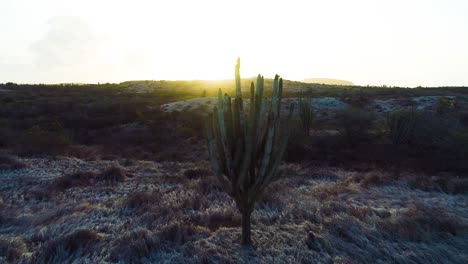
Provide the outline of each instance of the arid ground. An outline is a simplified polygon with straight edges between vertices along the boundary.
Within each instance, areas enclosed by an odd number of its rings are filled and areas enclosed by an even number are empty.
[[[122,84],[49,86],[7,84],[0,87],[0,262],[5,263],[468,263],[468,90],[464,88],[398,88],[331,86],[286,82],[285,95],[291,102],[300,96],[310,98],[315,115],[310,131],[303,132],[299,118],[292,128],[293,132],[281,169],[285,176],[271,184],[265,196],[257,203],[252,218],[253,247],[240,247],[240,216],[233,200],[220,189],[210,167],[198,108],[182,109],[187,100],[204,101],[199,96],[213,97],[221,82],[209,83],[201,82],[131,82]],[[387,113],[403,108],[420,110],[423,120],[406,141],[392,141],[387,124]]]

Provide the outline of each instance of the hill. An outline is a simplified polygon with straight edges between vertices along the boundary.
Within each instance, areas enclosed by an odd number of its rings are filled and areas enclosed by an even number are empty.
[[[332,85],[353,85],[355,84],[349,81],[327,78],[308,78],[303,80],[304,83],[314,83]]]

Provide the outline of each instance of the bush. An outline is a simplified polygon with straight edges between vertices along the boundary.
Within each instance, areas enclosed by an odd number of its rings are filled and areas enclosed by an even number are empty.
[[[362,141],[367,140],[369,136],[368,133],[374,123],[375,119],[375,115],[374,114],[364,110],[352,107],[350,107],[337,113],[337,123],[341,132],[345,137],[349,145],[354,148]]]
[[[417,114],[416,121],[412,137],[413,137],[413,144],[419,147],[427,148],[440,147],[446,146],[450,144],[452,139],[451,135],[459,131],[461,127],[459,121],[454,117],[448,115],[444,115],[436,114],[430,112],[422,111]]]
[[[102,172],[97,175],[96,178],[97,181],[104,182],[107,184],[112,184],[112,185],[118,182],[122,182],[125,181],[126,176],[126,172],[124,168],[119,165],[115,164],[110,167],[109,167]]]
[[[134,193],[128,196],[125,203],[126,207],[133,209],[137,209],[145,211],[147,211],[148,207],[154,204],[159,204],[162,198],[162,194],[160,192],[154,191],[152,192],[140,192]]]
[[[406,109],[399,109],[389,113],[386,122],[386,129],[389,137],[391,141],[394,146],[398,146],[404,143],[408,143],[413,135],[417,119],[417,112],[413,109],[410,110]]]
[[[44,128],[39,125],[35,125],[28,129],[26,133],[23,136],[23,140],[16,142],[17,146],[17,150],[22,154],[52,153],[56,153],[60,151],[64,150],[64,148],[70,144],[70,139],[66,136],[59,123],[55,122],[51,124],[49,129]]]
[[[100,236],[91,230],[83,229],[51,241],[45,244],[40,253],[37,259],[34,263],[71,263],[84,256],[90,255],[94,250],[92,250],[93,246],[100,240]]]
[[[139,229],[132,232],[121,237],[116,241],[115,245],[112,250],[111,259],[112,262],[133,263],[142,263],[144,258],[149,256],[153,253],[157,252],[161,246],[160,242],[156,236],[146,229]]]
[[[458,111],[458,107],[457,102],[455,99],[445,98],[440,98],[437,103],[436,113],[441,114],[441,115],[452,114]]]
[[[96,177],[96,173],[89,171],[79,171],[74,173],[63,176],[57,179],[55,185],[58,189],[63,190],[64,190],[75,187],[83,187],[92,185],[93,182]]]
[[[27,252],[27,248],[25,243],[21,240],[17,238],[10,238],[0,237],[0,257],[4,257],[7,261],[12,262],[19,260],[23,254]]]

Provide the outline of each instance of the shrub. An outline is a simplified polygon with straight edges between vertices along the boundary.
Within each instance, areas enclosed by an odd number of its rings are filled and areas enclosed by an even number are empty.
[[[145,211],[147,211],[148,207],[152,205],[153,204],[158,204],[160,200],[161,202],[162,197],[161,193],[156,191],[151,191],[153,192],[140,192],[134,193],[128,196],[125,203],[126,207],[133,209],[137,209]]]
[[[303,129],[306,135],[309,135],[311,126],[312,125],[312,121],[314,117],[313,115],[313,111],[310,106],[308,99],[299,98],[299,114],[302,124]]]
[[[457,101],[455,99],[447,98],[443,97],[445,98],[440,98],[437,103],[436,113],[443,115],[450,114],[452,114],[459,110],[458,109]]]
[[[375,115],[374,114],[364,110],[352,107],[350,107],[337,113],[337,123],[342,133],[345,137],[350,146],[354,148],[362,141],[368,139],[368,133],[370,129],[374,123],[375,119]]]
[[[393,145],[398,146],[404,143],[408,143],[413,135],[417,119],[417,112],[413,109],[410,110],[406,109],[401,109],[390,112],[388,115],[386,122],[386,129]]]
[[[86,229],[82,229],[61,237],[57,239],[46,243],[39,254],[35,263],[71,263],[84,256],[90,255],[96,243],[98,243],[101,238],[98,234],[91,230]]]
[[[43,128],[39,125],[35,125],[28,129],[26,134],[23,135],[23,140],[16,142],[17,144],[18,151],[23,154],[51,153],[55,153],[64,150],[70,143],[69,139],[61,128],[60,124],[55,122],[50,125],[50,129]]]
[[[157,233],[161,243],[170,244],[182,245],[188,242],[196,240],[199,238],[209,237],[209,231],[205,228],[193,225],[192,223],[174,222],[170,223],[170,224],[163,226],[159,232]]]
[[[114,184],[118,182],[122,182],[125,181],[126,176],[126,172],[124,168],[119,165],[115,164],[114,164],[103,171],[96,176],[96,180],[101,182],[105,182],[107,184]]]
[[[111,261],[115,262],[130,263],[142,263],[144,258],[149,256],[159,250],[161,246],[161,244],[157,236],[152,233],[146,229],[138,229],[128,234],[121,236],[115,243],[111,251]]]
[[[12,238],[0,237],[0,257],[4,257],[7,261],[12,262],[18,261],[21,257],[23,254],[27,252],[27,247],[25,243],[21,240],[18,238]]]
[[[452,134],[460,130],[460,124],[458,120],[454,117],[447,115],[441,115],[432,113],[430,112],[424,111],[418,113],[413,133],[413,142],[416,146],[421,147],[439,147],[446,146],[450,144],[452,139],[451,134]]]
[[[58,189],[63,190],[64,190],[75,187],[81,187],[90,186],[93,182],[96,177],[96,173],[95,173],[91,171],[79,171],[74,173],[63,176],[57,179],[55,185]]]

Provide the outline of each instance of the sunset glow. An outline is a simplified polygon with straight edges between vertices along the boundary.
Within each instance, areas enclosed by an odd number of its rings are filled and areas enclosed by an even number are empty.
[[[286,79],[301,80],[308,78],[332,78],[348,80],[361,85],[435,86],[456,85],[468,85],[468,2],[460,0],[404,1],[339,0],[325,1],[144,1],[116,1],[2,0],[0,4],[0,33],[3,40],[0,46],[0,82],[42,83],[75,82],[120,82],[129,80],[223,79],[231,79],[234,60],[239,56],[243,59],[242,75],[246,77],[261,73],[269,77],[280,74]]]

